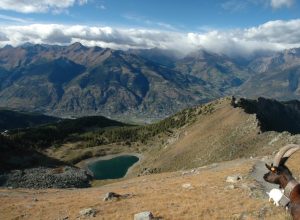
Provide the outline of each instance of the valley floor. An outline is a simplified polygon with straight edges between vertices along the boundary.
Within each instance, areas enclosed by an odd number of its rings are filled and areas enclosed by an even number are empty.
[[[268,202],[266,195],[261,186],[252,176],[253,168],[256,164],[261,163],[258,159],[241,159],[223,163],[215,164],[190,170],[144,176],[130,179],[126,179],[119,182],[99,187],[84,189],[56,190],[58,189],[39,190],[17,189],[0,189],[0,219],[86,219],[79,214],[80,210],[87,208],[93,208],[97,211],[96,215],[93,219],[106,219],[110,220],[129,219],[133,219],[134,214],[144,211],[151,211],[155,217],[172,220],[197,219],[289,219],[289,216],[282,207],[276,207],[272,204]],[[103,201],[103,197],[108,192],[114,192],[120,194],[132,194],[132,196],[115,201]],[[243,179],[235,183],[226,183],[226,177],[234,175],[240,175]],[[296,160],[291,159],[290,167],[293,170],[300,165]]]

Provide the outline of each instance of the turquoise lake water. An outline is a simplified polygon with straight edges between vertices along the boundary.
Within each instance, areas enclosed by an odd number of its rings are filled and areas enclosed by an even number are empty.
[[[93,173],[94,177],[94,179],[100,180],[111,179],[116,179],[121,178],[125,176],[129,168],[139,160],[139,158],[135,156],[125,155],[124,156],[120,156],[107,160],[100,160],[93,162],[88,165],[89,170]]]

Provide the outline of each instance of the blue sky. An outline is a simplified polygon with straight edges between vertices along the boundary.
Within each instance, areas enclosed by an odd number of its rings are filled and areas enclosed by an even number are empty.
[[[7,44],[17,45],[28,41],[34,43],[66,44],[78,41],[89,46],[95,45],[119,49],[159,47],[172,49],[180,44],[187,44],[178,46],[188,52],[194,48],[203,48],[217,52],[231,54],[241,49],[243,54],[250,54],[259,49],[264,50],[277,50],[300,46],[300,3],[296,0],[185,0],[0,0],[0,46]],[[214,46],[215,41],[220,41]],[[240,47],[245,44],[244,48]]]
[[[299,2],[290,0],[276,8],[271,6],[271,1],[265,0],[211,0],[207,1],[187,0],[110,0],[103,1],[99,0],[90,0],[80,4],[75,1],[67,7],[62,7],[60,12],[56,12],[57,8],[49,6],[48,10],[44,11],[35,11],[24,13],[11,9],[0,7],[0,14],[6,16],[23,19],[28,21],[28,23],[49,23],[72,24],[95,25],[110,25],[118,27],[139,27],[161,29],[167,29],[185,31],[199,31],[211,28],[212,29],[244,28],[259,25],[271,20],[287,20],[299,18],[300,14]],[[5,19],[0,17],[1,23],[17,23],[14,21]],[[28,3],[36,1],[23,0]],[[14,0],[8,1],[13,4]],[[285,0],[276,0],[283,2]]]

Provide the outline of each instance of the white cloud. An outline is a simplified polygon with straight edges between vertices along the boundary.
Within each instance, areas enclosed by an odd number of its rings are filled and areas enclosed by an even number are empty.
[[[184,33],[173,31],[164,31],[143,29],[102,27],[77,25],[41,24],[0,26],[0,37],[1,35],[0,47],[9,44],[16,46],[26,42],[65,45],[76,42],[80,42],[85,45],[107,47],[115,49],[144,48],[151,48],[155,47],[167,49],[173,49],[187,53],[193,50],[201,48],[214,52],[226,54],[230,56],[242,56],[247,57],[257,52],[273,50],[280,50],[289,48],[300,47],[300,19],[284,21],[281,20],[268,22],[259,26],[246,29],[227,30],[227,31],[212,30],[202,33]]]
[[[26,23],[29,21],[27,20],[15,17],[5,15],[1,14],[0,15],[0,20],[12,21],[15,22]]]
[[[128,20],[143,24],[144,25],[166,29],[173,31],[177,30],[177,28],[170,24],[163,22],[159,21],[155,21],[148,19],[147,18],[143,16],[139,16],[131,14],[126,14],[122,16],[122,17]]]
[[[271,0],[271,4],[272,8],[277,9],[277,8],[286,7],[291,7],[293,5],[294,1],[292,0]]]
[[[271,21],[257,27],[250,28],[245,31],[245,38],[251,40],[257,40],[265,42],[284,44],[299,44],[300,42],[300,19],[294,19],[296,20],[285,21],[279,20],[275,21]]]
[[[252,6],[261,6],[265,8],[269,8],[270,7],[274,9],[278,9],[284,7],[290,7],[294,4],[294,0],[242,0],[244,1],[238,0],[227,0],[223,2],[219,5],[224,9],[233,12],[241,12],[248,8]]]
[[[105,5],[102,4],[95,7],[99,8],[97,9],[106,10],[107,9]]]
[[[81,5],[87,4],[88,2],[88,0],[78,0],[78,4]]]
[[[86,4],[88,0],[1,0],[0,3],[0,9],[4,10],[8,10],[15,11],[23,13],[44,13],[50,11],[57,13],[61,12],[74,5],[77,3],[80,5]]]
[[[223,2],[221,5],[222,8],[226,10],[233,11],[231,12],[240,11],[244,9],[248,6],[249,2],[246,0],[242,1],[236,0],[230,0]]]
[[[0,41],[8,41],[10,40],[6,37],[7,36],[1,33],[0,34]]]

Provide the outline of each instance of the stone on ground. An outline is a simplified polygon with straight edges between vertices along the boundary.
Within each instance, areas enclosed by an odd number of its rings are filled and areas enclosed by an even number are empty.
[[[97,212],[97,210],[93,208],[85,208],[87,209],[80,210],[79,214],[82,216],[87,217],[95,217]]]
[[[153,214],[149,211],[145,211],[145,212],[138,213],[134,215],[134,220],[153,220],[154,218]]]
[[[103,199],[104,201],[108,201],[118,199],[122,197],[121,195],[113,192],[110,192],[106,193],[106,194]]]
[[[231,183],[236,183],[240,181],[241,179],[242,181],[242,177],[239,175],[234,175],[232,176],[228,176],[226,180],[226,182]]]

